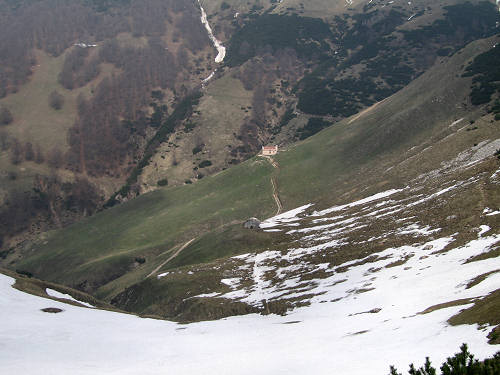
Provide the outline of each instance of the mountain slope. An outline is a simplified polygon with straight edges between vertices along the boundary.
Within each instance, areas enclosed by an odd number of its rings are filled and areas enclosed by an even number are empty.
[[[198,183],[204,177],[218,173],[256,155],[262,145],[273,143],[289,145],[366,108],[401,89],[440,59],[445,59],[471,41],[493,35],[499,17],[493,2],[452,0],[437,2],[332,1],[314,0],[305,5],[289,0],[282,2],[254,0],[246,3],[214,0],[205,2],[168,0],[93,1],[77,0],[66,2],[55,0],[13,2],[0,0],[0,124],[0,202],[0,241],[4,251],[37,233],[67,225],[101,209],[166,185],[175,186]],[[214,61],[218,52],[211,41],[213,35],[227,47],[226,59]],[[201,20],[203,6],[214,34],[209,36]]]
[[[255,158],[193,185],[162,189],[101,213],[69,228],[46,235],[7,258],[13,267],[32,272],[39,277],[93,292],[109,301],[127,288],[143,280],[160,265],[159,273],[174,268],[207,262],[252,250],[264,250],[273,246],[286,249],[290,240],[285,234],[266,232],[253,233],[240,228],[242,221],[250,216],[269,217],[277,210],[272,195],[271,176],[277,181],[279,196],[287,209],[314,202],[320,207],[339,202],[346,202],[392,188],[420,183],[412,180],[427,173],[431,176],[449,171],[459,177],[462,169],[454,170],[456,163],[442,164],[461,155],[492,155],[496,148],[497,124],[479,108],[475,113],[467,103],[471,78],[460,76],[464,66],[475,56],[491,47],[494,38],[473,43],[448,60],[423,75],[406,88],[368,111],[342,122],[280,153],[276,158],[278,169],[272,167],[268,161]],[[131,310],[147,311],[150,307],[151,287],[166,293],[166,300],[155,308],[157,314],[176,315],[186,293],[195,293],[202,286],[218,285],[220,278],[210,262],[204,272],[186,281],[184,272],[166,284],[151,277],[114,301],[120,305],[128,305],[131,299],[143,299],[137,306],[129,305]],[[498,205],[496,195],[485,196],[482,209]],[[164,264],[181,246],[191,240],[181,253]],[[474,129],[469,132],[468,119],[475,120]],[[494,171],[494,160],[486,168]],[[192,317],[200,318],[195,308]],[[434,184],[446,183],[438,179]]]
[[[500,238],[484,223],[465,245],[453,248],[460,240],[437,229],[412,224],[406,218],[407,234],[413,245],[389,247],[373,256],[356,261],[332,261],[335,250],[326,246],[295,248],[287,252],[271,251],[234,257],[227,260],[234,267],[219,283],[223,295],[215,299],[219,307],[223,299],[245,298],[258,305],[263,304],[262,313],[280,312],[274,298],[310,299],[310,306],[296,308],[284,316],[273,314],[265,316],[254,314],[206,322],[179,324],[78,307],[23,294],[10,288],[13,280],[0,274],[0,298],[2,326],[0,336],[7,344],[0,354],[0,369],[8,373],[36,365],[39,370],[59,374],[70,372],[75,374],[124,372],[162,374],[166,371],[190,374],[198,370],[211,374],[227,371],[240,374],[252,374],[266,367],[266,371],[313,372],[320,374],[386,372],[390,363],[401,368],[416,357],[432,354],[432,359],[438,363],[453,353],[458,343],[466,341],[480,359],[495,353],[499,347],[487,345],[486,335],[496,311],[486,298],[479,300],[493,313],[480,327],[473,325],[450,326],[446,320],[498,286],[499,277],[497,257],[486,258],[484,253]],[[397,201],[412,191],[409,187],[404,191],[390,191],[359,201],[306,216],[298,210],[265,223],[268,230],[289,230],[328,235],[325,226],[330,225],[331,232],[340,225],[338,215],[346,215],[357,220],[376,211],[390,212]],[[465,191],[467,186],[453,186],[434,193],[443,198]],[[494,177],[475,170],[480,175],[498,184],[499,170]],[[183,277],[190,278],[203,271],[197,266]],[[187,300],[214,298],[213,294],[202,296],[188,296]],[[39,310],[49,308],[62,310],[57,314],[49,314]],[[166,280],[179,275],[177,270],[159,279]],[[359,347],[363,348],[363,360],[359,359]],[[432,232],[437,238],[424,240]],[[475,255],[475,262],[463,262]],[[498,220],[498,212],[488,220]],[[320,220],[323,228],[313,223]],[[132,353],[129,342],[134,342]]]

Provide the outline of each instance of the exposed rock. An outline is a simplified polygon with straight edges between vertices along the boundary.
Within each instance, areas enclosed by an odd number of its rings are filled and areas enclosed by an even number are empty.
[[[59,313],[63,311],[62,309],[53,307],[47,307],[49,308],[45,308],[41,309],[41,311],[49,313]]]
[[[244,224],[244,228],[249,229],[259,229],[261,221],[254,217],[251,218],[247,219]]]

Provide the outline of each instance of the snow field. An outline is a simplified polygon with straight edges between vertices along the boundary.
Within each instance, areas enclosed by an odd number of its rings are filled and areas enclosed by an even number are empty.
[[[279,230],[291,236],[291,246],[288,250],[243,254],[229,259],[235,271],[221,279],[221,286],[231,291],[206,293],[197,297],[234,299],[260,307],[263,300],[297,300],[310,305],[293,309],[284,316],[254,314],[186,325],[70,305],[26,294],[12,288],[13,279],[0,274],[0,373],[11,374],[18,373],[57,374],[244,374],[387,374],[391,363],[403,372],[411,361],[420,366],[427,355],[438,366],[465,341],[477,358],[485,358],[500,350],[500,346],[488,345],[486,336],[492,328],[473,325],[450,326],[446,320],[472,304],[442,308],[423,314],[430,307],[462,299],[482,298],[500,287],[500,268],[500,257],[471,262],[466,260],[492,249],[500,243],[498,228],[484,224],[470,230],[474,237],[459,243],[456,234],[443,235],[441,229],[420,223],[407,209],[457,192],[474,179],[451,184],[425,195],[409,188],[389,190],[355,202],[308,214],[309,204],[264,221],[266,230]],[[402,246],[388,247],[376,253],[336,265],[324,260],[326,255],[342,250],[341,246],[356,240],[349,235],[367,226],[369,222],[387,222],[391,225],[357,243],[379,241],[389,236],[409,236],[409,243]],[[65,311],[54,314],[42,312],[45,307],[56,307]],[[73,298],[48,288],[47,293],[58,298]],[[483,217],[495,216],[497,212],[489,208],[483,211]],[[471,281],[490,272],[482,281],[471,287]]]
[[[48,288],[46,288],[46,294],[50,296],[56,298],[63,299],[67,299],[85,306],[88,307],[93,308],[96,307],[88,303],[80,301],[72,297],[71,295],[62,293],[52,289]]]

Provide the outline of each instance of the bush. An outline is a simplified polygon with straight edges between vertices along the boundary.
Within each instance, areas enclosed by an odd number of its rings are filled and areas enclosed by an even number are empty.
[[[25,277],[32,278],[33,276],[33,274],[31,272],[23,270],[17,269],[16,268],[16,273],[20,275],[27,276]]]
[[[196,126],[196,124],[191,122],[187,122],[184,126],[184,132],[186,132],[187,133],[192,131]]]
[[[5,125],[11,124],[13,120],[13,116],[11,112],[8,108],[4,107],[0,108],[0,124]]]
[[[193,155],[194,155],[202,151],[204,145],[202,144],[203,145],[199,145],[193,148],[192,151]]]
[[[204,160],[199,164],[199,168],[204,168],[212,165],[212,162],[209,160]]]
[[[499,65],[500,57],[500,50],[497,48],[493,48],[488,51],[475,57],[472,63],[467,67],[463,77],[473,76],[473,86],[470,95],[472,104],[477,105],[484,104],[490,102],[492,95],[500,90],[494,83],[495,82],[500,80],[500,69]]]
[[[165,177],[164,179],[158,180],[157,183],[158,186],[166,186],[168,185],[168,181]]]
[[[307,138],[317,133],[323,129],[331,125],[331,123],[320,118],[310,118],[305,126],[301,128],[297,129],[297,131],[296,136],[297,136],[302,140]]]
[[[64,98],[58,91],[54,90],[49,95],[49,104],[53,109],[58,110],[62,109],[62,108],[64,104]]]

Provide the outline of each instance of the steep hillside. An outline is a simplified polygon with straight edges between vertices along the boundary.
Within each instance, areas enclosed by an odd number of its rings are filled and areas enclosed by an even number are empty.
[[[314,1],[296,8],[287,3],[272,4],[268,9],[259,6],[248,12],[240,12],[237,4],[227,3],[219,9],[210,7],[211,18],[216,30],[231,30],[226,44],[227,52],[223,69],[219,68],[213,78],[207,82],[205,94],[185,128],[170,137],[169,142],[145,169],[140,181],[141,192],[155,189],[160,178],[166,178],[174,184],[195,182],[200,177],[223,170],[256,154],[263,144],[274,143],[285,145],[304,138],[387,97],[402,88],[435,63],[443,60],[472,40],[492,35],[499,17],[492,2],[465,3],[454,1],[448,2],[390,3],[374,2],[358,4],[352,9],[344,2],[329,3],[319,18],[311,18],[307,11],[327,5],[319,1]],[[204,160],[211,162],[209,168],[199,170],[199,163]],[[223,140],[210,134],[224,134]],[[197,153],[202,148],[205,154]]]
[[[180,186],[198,183],[203,178],[223,171],[256,155],[262,146],[271,143],[289,145],[362,110],[400,90],[434,64],[446,59],[469,42],[495,34],[499,17],[493,2],[451,0],[444,2],[355,2],[314,0],[306,4],[289,1],[159,1],[44,0],[18,2],[0,1],[0,196],[3,206],[0,210],[2,248],[6,250],[34,234],[65,226],[97,211],[167,185]]]
[[[7,248],[23,239],[26,234],[40,232],[52,227],[64,226],[96,211],[122,186],[132,169],[143,156],[146,146],[161,124],[189,92],[198,87],[202,79],[209,74],[215,53],[200,19],[200,6],[195,2],[161,1],[71,1],[45,0],[16,2],[0,1],[0,178],[1,221],[0,244]],[[7,220],[14,215],[17,220]]]
[[[66,229],[52,232],[6,255],[4,263],[11,268],[30,272],[38,277],[88,291],[123,308],[183,320],[196,320],[250,312],[261,309],[254,302],[224,299],[226,304],[208,298],[185,300],[187,296],[218,292],[224,287],[219,282],[233,273],[233,255],[270,250],[287,252],[296,247],[293,241],[319,241],[317,249],[323,249],[322,240],[337,245],[319,256],[332,257],[332,267],[345,262],[406,245],[415,247],[417,242],[431,242],[432,230],[439,230],[440,238],[453,238],[453,248],[459,248],[476,238],[475,229],[487,224],[495,234],[497,216],[487,214],[498,210],[499,204],[495,178],[499,163],[493,155],[498,148],[498,121],[483,108],[469,105],[471,77],[461,75],[475,56],[491,49],[498,38],[494,37],[471,44],[418,78],[406,88],[382,102],[279,153],[273,162],[257,157],[191,185],[164,188],[98,214]],[[249,217],[265,218],[273,215],[277,208],[273,192],[287,209],[314,203],[314,211],[336,204],[344,204],[390,189],[402,189],[396,197],[401,203],[392,202],[376,207],[357,207],[341,224],[355,224],[353,233],[339,227],[338,232],[350,240],[340,241],[326,235],[315,240],[299,233],[307,233],[311,225],[306,216],[298,229],[305,228],[291,236],[284,231],[252,231],[241,228],[242,222]],[[456,187],[440,209],[441,190],[455,185],[463,187]],[[279,311],[294,306],[277,301]],[[375,220],[376,210],[391,214]],[[335,222],[340,219],[327,216],[320,220]],[[398,231],[411,231],[403,237]],[[412,238],[414,232],[423,238]],[[320,272],[324,277],[330,273]]]
[[[93,0],[71,3],[49,0],[13,2],[0,0],[0,30],[52,5],[71,22],[74,13],[88,17],[73,21],[76,31],[95,24],[95,31],[77,39],[33,23],[19,39],[28,47],[19,65],[33,69],[14,71],[12,61],[1,54],[7,35],[0,33],[0,82],[6,82],[0,102],[1,198],[10,203],[0,208],[0,235],[8,239],[0,254],[0,300],[1,372],[38,371],[56,373],[259,373],[387,373],[391,364],[401,369],[414,360],[428,355],[439,364],[465,341],[481,360],[497,352],[500,344],[500,91],[499,14],[494,2],[432,1],[411,2],[311,0],[310,4],[290,0],[220,1]],[[262,145],[280,143],[276,156],[256,155]],[[45,159],[57,141],[61,148]],[[201,7],[207,11],[209,25],[204,23]],[[32,127],[40,113],[40,130]]]

